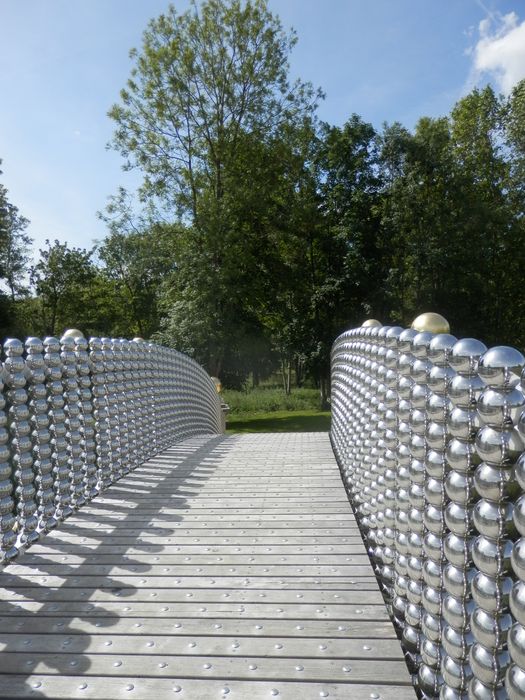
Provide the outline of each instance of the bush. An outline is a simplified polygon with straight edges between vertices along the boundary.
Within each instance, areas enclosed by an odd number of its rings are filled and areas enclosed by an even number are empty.
[[[281,411],[301,411],[312,410],[316,411],[320,409],[320,398],[319,391],[315,389],[303,388],[293,390],[290,395],[286,395],[283,389],[267,388],[260,387],[246,392],[229,390],[225,390],[221,393],[221,397],[230,407],[231,415],[263,413]]]

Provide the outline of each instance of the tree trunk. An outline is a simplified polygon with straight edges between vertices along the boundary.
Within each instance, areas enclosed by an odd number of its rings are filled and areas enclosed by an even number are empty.
[[[329,394],[329,381],[327,377],[321,374],[320,381],[320,390],[321,406],[321,410],[329,410],[329,404],[328,400]]]
[[[290,359],[288,361],[287,371],[286,382],[286,395],[290,395],[291,393],[291,383],[292,367],[292,363]]]

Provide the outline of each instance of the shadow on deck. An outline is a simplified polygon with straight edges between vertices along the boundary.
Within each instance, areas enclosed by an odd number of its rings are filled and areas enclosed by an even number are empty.
[[[326,433],[198,437],[176,445],[129,474],[39,542],[1,574],[0,613],[0,697],[121,698],[179,697],[194,700],[217,698],[378,698],[385,700],[415,697],[401,650],[387,614],[336,466]]]

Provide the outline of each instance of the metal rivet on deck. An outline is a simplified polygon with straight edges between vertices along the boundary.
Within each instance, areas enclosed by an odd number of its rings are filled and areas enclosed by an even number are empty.
[[[257,665],[255,664],[250,664],[248,668],[250,669],[248,670],[255,670],[257,669]]]
[[[238,642],[233,642],[231,646],[234,649],[240,648],[238,647],[240,646]]]
[[[174,623],[174,628],[181,628],[182,626],[182,624],[180,623]]]
[[[69,665],[73,667],[78,665],[78,661],[76,660],[72,660]]]
[[[155,644],[155,642],[153,641],[148,641],[146,644],[147,647],[153,647]]]
[[[279,691],[277,689],[273,688],[274,689],[271,689],[270,693],[272,696],[276,696],[279,695]]]
[[[323,690],[319,692],[320,697],[327,697],[329,696],[329,692],[327,691]]]
[[[83,683],[78,686],[79,691],[80,690],[84,690],[87,689],[88,685],[87,683]]]
[[[319,650],[323,651],[327,649],[327,645],[324,644],[320,644],[319,646]]]
[[[204,665],[203,663],[203,668],[207,670],[211,669],[212,667],[213,666],[209,663],[205,663]]]
[[[38,688],[42,686],[42,682],[41,681],[37,681],[32,684],[33,689],[34,688]]]
[[[304,666],[300,665],[296,665],[295,668],[296,671],[302,671],[304,670]]]
[[[179,685],[175,685],[173,688],[173,692],[178,693],[182,691],[182,687]]]
[[[283,647],[283,645],[279,643],[277,644],[275,644],[274,648],[277,649],[282,649]]]
[[[132,691],[134,688],[134,684],[130,683],[126,685],[125,688],[126,691]]]
[[[374,692],[370,694],[370,698],[372,698],[373,700],[377,700],[381,697],[380,696],[378,693]]]
[[[111,640],[109,640],[105,642],[104,643],[105,646],[110,646],[112,645],[112,641]]]
[[[160,662],[158,665],[159,668],[163,668],[167,667],[168,664],[165,662]]]
[[[371,647],[367,645],[364,645],[363,648],[363,650],[367,651],[371,650]]]
[[[196,647],[196,643],[194,642],[190,642],[188,645],[188,647],[192,648]]]
[[[355,612],[357,614],[362,614],[363,611],[360,609],[356,609]]]
[[[343,666],[342,669],[344,672],[349,672],[351,671],[351,667],[349,666]]]
[[[114,668],[115,667],[120,667],[122,665],[122,661],[118,660],[113,663]]]
[[[255,629],[259,630],[263,629],[263,626],[261,625],[255,625]]]
[[[230,693],[230,689],[227,687],[223,687],[220,692],[224,695],[228,695]]]

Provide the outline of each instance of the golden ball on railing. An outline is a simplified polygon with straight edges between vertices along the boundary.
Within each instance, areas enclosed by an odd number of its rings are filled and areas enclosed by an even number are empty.
[[[447,320],[440,314],[432,312],[427,312],[419,315],[411,324],[411,328],[420,332],[426,331],[436,334],[446,334],[450,333],[450,326]]]
[[[69,337],[74,339],[77,338],[83,338],[85,337],[82,331],[72,328],[74,329],[69,329],[64,332],[62,336],[62,338],[67,338]]]
[[[378,327],[376,328],[382,327],[382,323],[379,321],[375,319],[369,319],[367,320],[361,324],[361,327]]]
[[[220,393],[222,389],[222,384],[219,378],[212,376],[211,377],[212,381],[214,382],[217,393]]]

